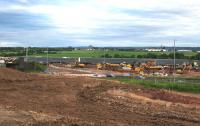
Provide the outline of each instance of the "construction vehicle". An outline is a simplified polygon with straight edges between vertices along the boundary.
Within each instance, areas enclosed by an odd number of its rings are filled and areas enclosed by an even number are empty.
[[[96,65],[97,69],[98,70],[103,70],[103,65],[100,63],[99,63]]]
[[[101,63],[97,64],[97,69],[100,70],[118,70],[120,68],[120,64],[116,64],[106,63],[99,64]]]
[[[148,60],[146,64],[147,68],[148,67],[156,66],[156,61],[154,60]]]
[[[73,65],[72,66],[72,67],[77,68],[85,68],[86,66],[86,64],[85,63],[81,63],[81,58],[79,57],[77,61],[75,61]]]
[[[146,66],[145,68],[145,72],[148,73],[153,73],[160,72],[164,70],[163,66]]]
[[[194,61],[192,65],[193,65],[193,70],[198,71],[199,71],[199,65],[197,61]]]
[[[86,66],[86,64],[78,62],[74,62],[76,63],[72,64],[72,67],[77,68],[85,68]]]
[[[110,70],[123,72],[124,71],[128,71],[132,70],[132,65],[131,64],[123,63],[119,64],[105,63],[101,63],[97,64],[97,69],[100,70]]]
[[[124,70],[132,70],[132,68],[133,68],[131,64],[128,64],[124,62],[125,63],[121,63],[120,65],[123,71]]]
[[[182,66],[181,70],[179,67],[176,72],[179,74],[184,74],[191,71],[192,67],[192,65],[190,64],[186,64],[182,65]]]
[[[144,72],[144,68],[140,67],[136,67],[135,70],[136,73],[143,73]]]

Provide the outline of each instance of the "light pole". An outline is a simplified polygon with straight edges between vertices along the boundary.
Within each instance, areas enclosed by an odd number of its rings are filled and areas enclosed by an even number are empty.
[[[48,71],[48,65],[49,61],[48,50],[48,46],[47,49],[47,73]]]
[[[176,81],[176,74],[175,76],[176,72],[176,40],[174,40],[174,68],[173,73],[174,85]]]
[[[105,58],[105,46],[104,49],[104,63],[106,63]]]
[[[28,46],[26,49],[26,60],[24,61],[28,62]]]

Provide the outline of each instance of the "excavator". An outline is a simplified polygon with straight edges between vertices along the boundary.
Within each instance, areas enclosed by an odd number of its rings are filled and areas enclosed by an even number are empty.
[[[75,62],[74,66],[73,64],[73,67],[78,68],[85,68],[86,66],[86,64],[78,62]]]
[[[72,63],[72,67],[77,68],[85,68],[86,66],[86,64],[85,63],[81,63],[81,60],[79,56],[78,61],[75,61],[73,65]]]

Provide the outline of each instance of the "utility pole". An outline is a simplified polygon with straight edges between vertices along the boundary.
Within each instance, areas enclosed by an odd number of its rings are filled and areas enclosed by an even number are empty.
[[[176,74],[175,76],[176,72],[176,40],[174,40],[174,68],[173,73],[174,85],[176,82]]]
[[[105,46],[104,49],[104,63],[106,63],[105,58]]]
[[[25,62],[28,62],[28,46],[26,49],[26,58]]]
[[[47,49],[47,73],[48,71],[48,67],[49,61],[48,50],[48,46]]]

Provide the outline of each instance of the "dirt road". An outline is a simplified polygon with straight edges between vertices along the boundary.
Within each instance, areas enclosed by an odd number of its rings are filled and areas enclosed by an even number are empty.
[[[0,69],[0,125],[3,126],[23,125],[43,126],[139,126],[153,126],[157,125],[168,126],[200,126],[200,99],[199,95],[188,95],[179,93],[175,93],[154,89],[148,89],[138,86],[122,84],[116,82],[84,77],[58,77],[23,73],[8,69]]]

